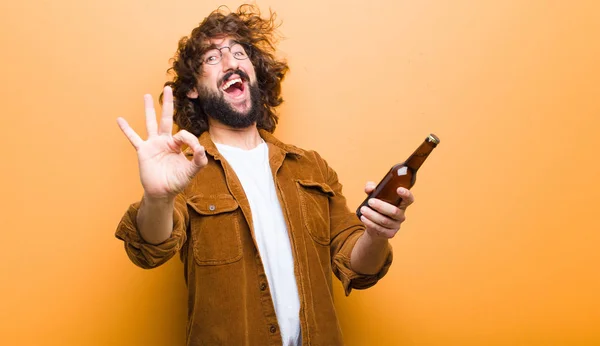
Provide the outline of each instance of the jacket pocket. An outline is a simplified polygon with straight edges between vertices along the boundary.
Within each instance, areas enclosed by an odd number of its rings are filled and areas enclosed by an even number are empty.
[[[221,265],[235,262],[241,259],[242,255],[242,247],[240,235],[240,214],[239,205],[231,195],[224,194],[213,196],[193,196],[187,202],[189,206],[199,214],[190,216],[190,232],[192,241],[194,258],[198,265]]]
[[[329,204],[329,198],[334,196],[333,190],[326,184],[305,180],[296,180],[298,189],[302,221],[305,227],[314,241],[323,245],[330,245],[330,227]]]

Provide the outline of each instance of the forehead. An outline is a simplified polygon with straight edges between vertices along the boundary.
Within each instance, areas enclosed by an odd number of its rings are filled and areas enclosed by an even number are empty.
[[[234,43],[237,42],[233,37],[227,36],[217,36],[219,37],[212,38],[205,42],[208,46],[210,48],[220,48],[225,46],[229,46]]]

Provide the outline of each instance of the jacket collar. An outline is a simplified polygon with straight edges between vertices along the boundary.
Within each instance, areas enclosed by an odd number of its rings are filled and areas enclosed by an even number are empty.
[[[293,156],[304,156],[304,151],[292,145],[286,144],[278,140],[274,135],[267,131],[259,128],[259,133],[265,142],[274,146],[282,151],[286,155],[290,154]],[[204,147],[207,153],[217,159],[221,157],[216,146],[212,140],[208,131],[205,131],[200,135],[199,140],[200,144]]]

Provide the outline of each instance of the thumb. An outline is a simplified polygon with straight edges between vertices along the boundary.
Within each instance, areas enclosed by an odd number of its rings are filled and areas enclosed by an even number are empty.
[[[365,186],[365,193],[369,194],[375,189],[377,184],[376,183],[372,181],[368,181]]]

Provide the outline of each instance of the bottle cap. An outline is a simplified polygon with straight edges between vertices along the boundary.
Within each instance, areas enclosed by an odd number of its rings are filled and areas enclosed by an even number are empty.
[[[440,143],[440,139],[435,135],[434,134],[430,134],[426,140],[429,142],[431,142],[437,145],[438,144]]]

